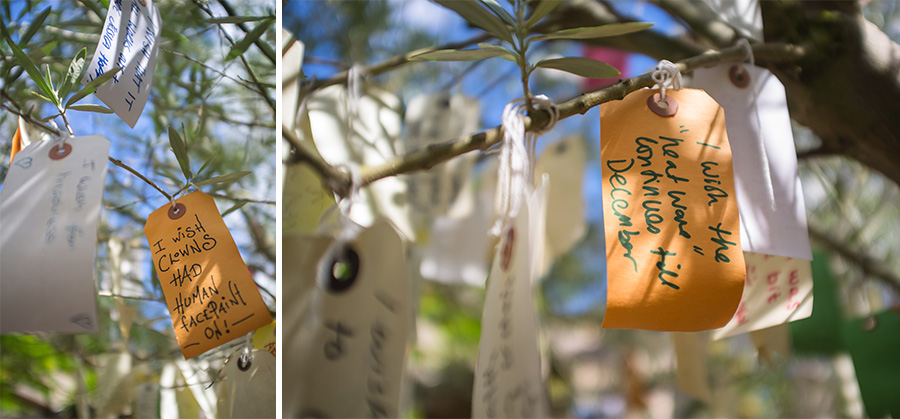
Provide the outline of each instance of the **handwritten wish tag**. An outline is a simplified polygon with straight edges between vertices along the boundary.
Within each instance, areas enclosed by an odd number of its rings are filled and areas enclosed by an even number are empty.
[[[399,417],[401,389],[409,336],[413,320],[410,283],[403,241],[395,228],[385,218],[377,218],[371,227],[361,231],[357,237],[335,253],[329,252],[334,239],[323,236],[285,235],[283,247],[283,298],[292,304],[285,304],[284,319],[283,409],[285,417]]]
[[[151,250],[153,262],[167,302],[178,342],[186,360],[273,322],[270,314],[218,210],[212,197],[200,191],[196,191],[176,200],[175,209],[169,202],[151,213],[144,229]]]
[[[95,52],[82,80],[82,84],[87,84],[104,73],[117,67],[124,68],[112,81],[105,83],[96,90],[95,95],[133,129],[148,99],[152,84],[153,74],[157,58],[159,36],[162,30],[162,20],[153,0],[111,0],[109,4],[109,8]]]
[[[740,210],[741,246],[744,251],[811,260],[812,256],[807,229],[807,219],[801,184],[797,174],[798,166],[784,88],[777,78],[767,70],[749,65],[739,67],[729,64],[694,71],[694,86],[708,92],[724,108],[730,143],[734,157],[734,172],[738,206]],[[735,84],[730,76],[732,68],[745,70],[750,83],[743,87]]]
[[[253,350],[249,361],[244,362],[238,354],[232,355],[226,362],[223,370],[219,375],[221,380],[217,385],[217,400],[216,418],[276,418],[276,357],[263,350]]]
[[[541,363],[537,339],[537,322],[532,291],[532,282],[537,266],[538,247],[536,242],[542,242],[544,235],[543,228],[533,228],[538,215],[543,215],[542,208],[547,195],[548,183],[545,176],[542,185],[534,191],[520,210],[512,226],[497,245],[487,285],[473,392],[472,417],[548,417],[549,413],[540,367]]]
[[[632,93],[622,100],[601,104],[601,156],[603,180],[603,207],[608,273],[608,298],[603,327],[679,331],[696,331],[722,327],[730,320],[739,302],[744,284],[745,270],[740,238],[738,209],[735,194],[731,156],[722,108],[703,91],[691,89],[667,92],[678,104],[675,116],[661,117],[649,109],[648,100],[657,91],[643,90]]]
[[[64,145],[61,141],[39,141],[32,143],[17,153],[9,169],[0,197],[0,327],[0,332],[40,332],[81,333],[96,332],[96,288],[94,280],[94,264],[97,245],[97,229],[106,174],[109,140],[99,135],[69,138]]]
[[[813,282],[810,261],[776,256],[745,252],[747,275],[742,299],[733,317],[726,326],[715,331],[713,337],[719,339],[806,318],[811,315],[813,306]]]

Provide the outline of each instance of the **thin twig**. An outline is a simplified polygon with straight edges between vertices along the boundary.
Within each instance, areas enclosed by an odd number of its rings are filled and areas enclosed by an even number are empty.
[[[113,164],[122,168],[139,178],[143,181],[149,185],[153,187],[169,200],[172,200],[172,196],[166,192],[157,185],[152,181],[126,164],[119,160],[109,155],[108,160],[113,163]]]
[[[865,275],[878,279],[892,288],[896,291],[900,293],[900,278],[888,269],[881,265],[876,263],[874,259],[868,255],[856,251],[847,247],[846,245],[831,237],[825,233],[810,226],[809,231],[809,237],[830,248],[843,258],[852,263],[860,267]]]

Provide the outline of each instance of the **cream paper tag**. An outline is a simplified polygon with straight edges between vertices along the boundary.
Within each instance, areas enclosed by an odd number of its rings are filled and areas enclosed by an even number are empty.
[[[709,335],[705,332],[672,332],[671,334],[676,357],[676,381],[679,389],[685,393],[708,404],[713,402],[712,390],[710,386],[707,367]]]
[[[135,384],[132,372],[132,357],[123,343],[119,350],[101,355],[97,358],[98,367],[96,392],[93,403],[98,417],[118,417],[122,415],[131,415],[135,389]]]
[[[95,95],[133,129],[148,99],[152,84],[162,26],[162,20],[153,0],[111,0],[109,4],[109,8],[96,50],[82,80],[82,84],[87,84],[99,76],[117,67],[124,68],[121,72],[96,90]]]
[[[400,103],[396,96],[374,87],[366,87],[358,100],[351,100],[347,91],[343,86],[331,86],[317,91],[309,96],[306,105],[310,127],[310,132],[316,148],[326,162],[336,166],[353,162],[367,166],[380,165],[396,155],[395,145],[400,135]],[[408,207],[405,203],[407,191],[406,183],[398,177],[388,177],[361,189],[359,201],[351,207],[350,219],[361,225],[370,226],[379,215],[389,218],[406,240],[416,237],[409,218]],[[356,111],[355,117],[347,114],[351,104]]]
[[[587,235],[587,225],[584,214],[585,201],[582,190],[587,154],[583,137],[570,137],[548,146],[537,159],[534,170],[536,180],[544,173],[548,173],[553,184],[547,199],[546,238],[542,267],[538,271],[537,277],[543,277],[552,266],[555,260],[569,251]]]
[[[775,76],[765,69],[743,64],[750,77],[750,84],[742,89],[731,82],[729,74],[735,64],[723,64],[712,68],[702,68],[694,71],[694,86],[706,90],[724,109],[729,139],[732,150],[736,192],[740,216],[740,236],[742,251],[812,260],[804,199],[798,173],[798,165],[784,88]],[[766,152],[763,157],[760,141]]]
[[[109,140],[99,135],[69,138],[64,147],[68,154],[56,160],[62,141],[41,141],[32,143],[17,154],[9,170],[0,195],[0,296],[0,332],[30,332],[91,333],[97,331],[96,308],[97,290],[94,279],[94,264],[97,245],[97,229],[106,174]]]
[[[803,259],[796,259],[745,252],[744,256],[747,269],[745,286],[741,301],[732,319],[722,328],[715,330],[713,336],[716,340],[806,318],[811,316],[813,305],[811,262]]]
[[[495,250],[494,258],[487,285],[481,335],[475,372],[472,417],[549,417],[549,412],[545,389],[541,375],[541,360],[538,348],[537,322],[532,290],[533,281],[543,240],[543,223],[533,224],[543,217],[549,184],[545,175],[541,185],[531,195],[520,209],[513,224],[505,233]]]
[[[283,298],[291,302],[284,310],[283,414],[287,417],[397,417],[402,413],[399,404],[409,336],[412,324],[411,286],[406,265],[404,244],[398,233],[386,219],[379,218],[339,252],[340,258],[332,258],[328,251],[333,242],[331,237],[292,235],[284,235]]]
[[[218,418],[274,418],[276,414],[276,357],[264,350],[253,350],[251,360],[247,363],[242,362],[239,353],[233,355],[227,360],[217,385],[217,392],[218,400],[216,413]]]
[[[477,131],[480,121],[480,107],[477,100],[461,95],[451,95],[447,93],[437,93],[417,96],[408,103],[405,115],[406,125],[402,153],[425,149],[429,145],[450,141]],[[428,170],[407,175],[408,198],[417,228],[427,228],[434,217],[447,214],[451,209],[468,179],[477,155],[469,153],[440,164]],[[469,215],[464,212],[456,216]]]
[[[753,343],[757,350],[759,362],[775,368],[776,364],[776,356],[786,360],[791,354],[789,329],[787,324],[779,324],[779,325],[750,332],[750,336]]]

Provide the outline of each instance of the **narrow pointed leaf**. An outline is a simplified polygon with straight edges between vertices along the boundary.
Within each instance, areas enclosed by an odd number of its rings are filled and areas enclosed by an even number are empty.
[[[244,206],[249,202],[247,201],[241,201],[229,208],[221,214],[221,217],[224,217],[233,212],[238,210]]]
[[[42,99],[48,102],[53,103],[53,100],[39,92],[34,91],[30,91],[29,93]]]
[[[620,23],[591,27],[567,29],[556,32],[535,37],[533,40],[537,41],[541,40],[562,39],[590,39],[621,35],[640,31],[653,26],[653,23],[638,22],[629,22],[625,23]]]
[[[56,91],[53,85],[50,71],[50,67],[49,64],[44,64],[43,68],[44,70],[44,74],[45,80],[47,83],[50,89],[54,94],[53,96],[55,97],[57,96]],[[57,97],[55,103],[59,103],[59,99]]]
[[[66,103],[65,107],[68,108],[78,101],[90,94],[95,92],[98,87],[114,77],[118,72],[122,70],[122,67],[114,67],[94,79],[73,95]]]
[[[505,51],[478,49],[473,49],[469,50],[440,50],[423,53],[410,57],[410,61],[471,61],[496,57],[504,53]]]
[[[482,7],[473,0],[466,0],[462,1],[456,0],[436,0],[437,3],[452,10],[458,14],[471,24],[484,30],[502,40],[513,43],[512,35],[501,20]]]
[[[550,59],[541,61],[536,64],[536,67],[555,69],[590,78],[609,78],[618,76],[620,73],[617,69],[604,62],[582,57],[568,57],[566,58]]]
[[[197,182],[193,182],[197,186],[201,186],[218,183],[234,182],[252,173],[253,172],[247,171],[241,171],[211,178]]]
[[[219,17],[207,19],[200,21],[204,23],[217,24],[235,24],[266,20],[273,18],[270,16],[228,16],[226,17]]]
[[[59,89],[59,98],[65,98],[74,86],[77,84],[83,69],[84,63],[86,56],[86,48],[82,48],[75,56],[68,67],[67,73]]]
[[[494,0],[479,0],[484,4],[497,16],[514,28],[518,26],[515,18],[498,3]]]
[[[111,114],[115,112],[110,109],[100,105],[87,104],[83,105],[73,105],[67,108],[69,110],[75,110],[79,111],[92,112],[106,114]]]
[[[43,56],[49,55],[52,51],[58,44],[58,41],[52,41],[42,45],[37,49],[43,54]]]
[[[243,54],[249,47],[263,35],[270,26],[274,23],[275,19],[270,17],[270,18],[261,22],[240,41],[234,44],[226,57],[226,61],[232,60]]]
[[[38,15],[35,18],[29,25],[27,30],[22,35],[19,40],[20,45],[26,45],[35,34],[43,27],[43,23],[51,12],[51,8],[48,7]]]
[[[210,164],[211,164],[217,155],[219,150],[215,150],[213,154],[201,167],[197,172],[198,177]]]
[[[538,21],[550,13],[555,8],[562,3],[562,0],[538,0],[537,6],[535,6],[531,16],[526,20],[526,28],[530,28],[534,26]]]
[[[511,51],[501,46],[485,43],[480,43],[476,45],[482,49],[489,51],[495,51],[499,54],[497,56],[511,62],[516,63],[517,59],[516,55]]]
[[[186,180],[190,180],[191,178],[190,164],[187,152],[186,144],[178,133],[174,128],[170,127],[169,126],[168,131],[170,145],[181,168]]]
[[[7,42],[10,46],[17,61],[22,68],[28,73],[31,78],[46,97],[51,99],[55,97],[54,93],[39,70],[29,56],[22,51],[11,39],[7,37]],[[52,102],[58,106],[59,102]]]

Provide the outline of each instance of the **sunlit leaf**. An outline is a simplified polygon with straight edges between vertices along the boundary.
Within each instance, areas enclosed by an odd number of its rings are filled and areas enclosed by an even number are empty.
[[[34,18],[34,20],[29,24],[28,28],[22,35],[19,40],[20,45],[26,45],[31,39],[43,26],[44,22],[50,13],[51,11],[51,7],[47,7],[47,8]]]
[[[497,56],[511,62],[516,63],[517,59],[516,55],[511,51],[501,46],[485,43],[480,43],[476,45],[482,49],[489,51],[495,51],[499,54]]]
[[[170,145],[186,179],[191,179],[191,174],[189,158],[188,157],[186,144],[178,133],[174,128],[170,127],[169,126],[168,131]]]
[[[621,35],[640,31],[652,27],[654,23],[634,22],[618,23],[592,27],[577,28],[567,29],[556,32],[535,37],[534,40],[569,39],[590,39]]]
[[[501,51],[493,49],[473,49],[469,50],[440,50],[423,53],[410,57],[410,61],[471,61],[496,57],[508,52],[504,51],[506,50]]]
[[[253,172],[247,171],[241,171],[211,178],[197,182],[193,182],[197,186],[201,186],[218,183],[222,183],[233,182],[248,175]]]
[[[229,61],[243,54],[253,43],[259,39],[274,22],[274,18],[270,17],[260,23],[240,41],[234,44],[226,57],[226,61]]]
[[[226,17],[219,17],[201,20],[205,23],[216,24],[235,24],[267,20],[273,18],[270,16],[230,16]]]
[[[114,67],[94,79],[73,95],[66,103],[65,107],[68,108],[78,101],[90,94],[95,92],[98,87],[114,77],[123,68],[119,67]]]
[[[555,8],[562,3],[562,0],[537,0],[537,6],[535,6],[531,16],[526,20],[525,26],[530,29],[532,27],[541,19],[550,13]]]
[[[14,55],[20,66],[22,66],[45,96],[51,100],[55,98],[55,93],[47,83],[43,76],[29,56],[22,51],[8,36],[6,39],[12,50]],[[59,106],[59,102],[55,100],[54,104]]]
[[[471,24],[484,30],[500,39],[513,43],[512,35],[502,21],[480,5],[475,0],[466,0],[462,1],[456,0],[436,0],[437,3],[452,10],[458,14]]]
[[[537,63],[535,67],[554,69],[572,73],[583,77],[594,78],[609,78],[619,76],[620,72],[610,65],[601,61],[580,57],[568,57],[563,58],[543,60]]]
[[[111,114],[115,112],[110,109],[100,105],[87,104],[83,105],[74,105],[67,108],[70,110],[75,110],[79,111],[92,112],[106,114]]]
[[[59,89],[59,97],[64,98],[78,82],[83,69],[84,63],[86,56],[86,48],[82,48],[75,56],[68,67],[67,73]]]
[[[494,0],[479,0],[483,3],[496,15],[508,24],[514,28],[518,26],[515,18],[498,3]]]

